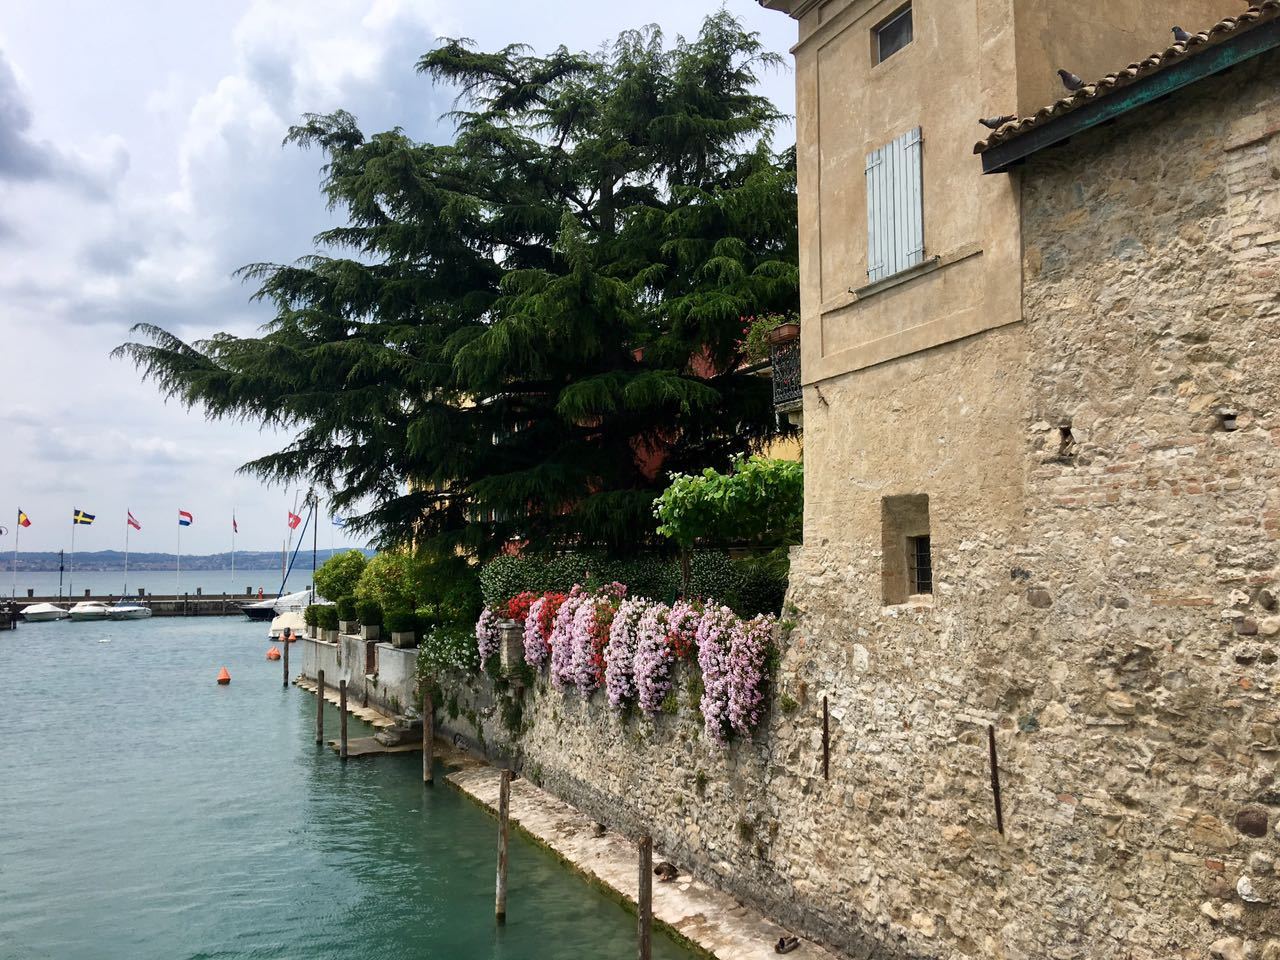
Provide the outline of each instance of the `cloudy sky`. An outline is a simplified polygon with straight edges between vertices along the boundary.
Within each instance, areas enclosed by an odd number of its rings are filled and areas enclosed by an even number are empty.
[[[231,272],[248,261],[288,261],[311,250],[310,238],[329,221],[317,188],[318,156],[280,147],[287,126],[303,112],[349,108],[368,132],[398,125],[424,141],[448,139],[451,130],[439,121],[453,97],[414,74],[413,63],[440,36],[469,36],[487,49],[523,41],[544,52],[559,44],[589,50],[625,28],[657,22],[668,36],[691,33],[720,0],[655,0],[639,5],[580,0],[230,0],[201,4],[132,0],[92,4],[77,0],[8,4],[0,25],[0,334],[5,361],[0,369],[0,525],[9,529],[0,549],[10,550],[17,508],[34,520],[20,540],[23,550],[66,547],[75,507],[97,514],[98,523],[77,533],[78,550],[120,548],[127,507],[144,525],[131,539],[133,549],[174,550],[178,508],[193,511],[197,523],[183,534],[184,553],[228,550],[232,509],[238,516],[242,549],[268,549],[279,542],[296,491],[266,487],[235,472],[240,463],[281,446],[284,439],[243,424],[212,423],[161,398],[127,362],[107,358],[135,321],[155,322],[190,339],[221,329],[248,334],[267,317]],[[727,0],[726,5],[780,53],[794,41],[794,22],[749,0]],[[764,90],[789,114],[794,106],[790,71],[767,76]]]

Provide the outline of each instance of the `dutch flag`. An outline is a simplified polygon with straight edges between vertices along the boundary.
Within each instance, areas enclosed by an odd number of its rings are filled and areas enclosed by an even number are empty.
[[[188,526],[192,525],[193,519],[193,515],[189,512],[180,509],[179,514],[179,518],[178,522],[180,526]]]

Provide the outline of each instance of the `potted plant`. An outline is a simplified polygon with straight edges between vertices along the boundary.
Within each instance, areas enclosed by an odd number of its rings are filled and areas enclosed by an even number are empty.
[[[315,639],[321,639],[319,628],[319,616],[322,605],[313,604],[308,606],[304,609],[303,618],[309,636]]]
[[[323,638],[327,641],[336,643],[338,639],[338,627],[339,621],[337,608],[333,605],[324,605],[319,607],[317,618],[318,627],[325,633]]]
[[[350,596],[339,598],[336,603],[339,625],[338,629],[341,634],[348,635],[356,633],[357,623],[357,613],[355,597]]]
[[[368,600],[362,600],[357,603],[356,613],[361,626],[361,637],[366,640],[378,640],[380,636],[380,631],[383,621],[383,612],[380,606],[376,601]]]
[[[412,611],[402,610],[393,610],[386,614],[384,625],[390,634],[393,646],[400,648],[407,648],[415,645],[417,621],[416,615]]]

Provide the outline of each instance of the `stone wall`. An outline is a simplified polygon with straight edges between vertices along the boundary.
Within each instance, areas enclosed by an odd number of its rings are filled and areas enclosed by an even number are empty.
[[[299,642],[303,658],[301,674],[310,679],[316,679],[318,670],[325,670],[325,686],[336,690],[342,680],[347,680],[349,702],[354,704],[371,705],[391,715],[401,715],[414,706],[416,694],[416,649],[399,649],[386,642],[367,641],[356,635],[341,635],[336,643],[304,636]],[[374,670],[369,671],[371,649]]]
[[[699,874],[855,957],[1280,959],[1280,578],[1276,548],[1280,524],[1280,60],[1274,53],[1032,159],[1022,171],[1025,321],[807,388],[805,546],[795,551],[789,602],[796,612],[765,730],[724,750],[706,742],[685,690],[677,712],[650,722],[536,683],[520,697],[479,681],[447,690],[443,720],[615,828],[652,831],[659,846]],[[883,498],[928,495],[934,594],[884,607]],[[1003,787],[1005,833],[997,832],[988,761],[988,727],[994,727]],[[830,778],[822,776],[822,698],[831,714]]]

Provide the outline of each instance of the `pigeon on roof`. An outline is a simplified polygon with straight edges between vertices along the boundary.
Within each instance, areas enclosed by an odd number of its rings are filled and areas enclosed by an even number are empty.
[[[1191,35],[1181,27],[1176,25],[1172,27],[1172,32],[1176,43],[1185,43],[1191,39]]]
[[[1084,85],[1084,81],[1078,76],[1064,69],[1059,69],[1057,72],[1067,90],[1074,92],[1080,90]]]
[[[987,118],[980,118],[978,122],[985,127],[991,130],[996,130],[1005,124],[1018,119],[1018,115],[1006,115]]]

